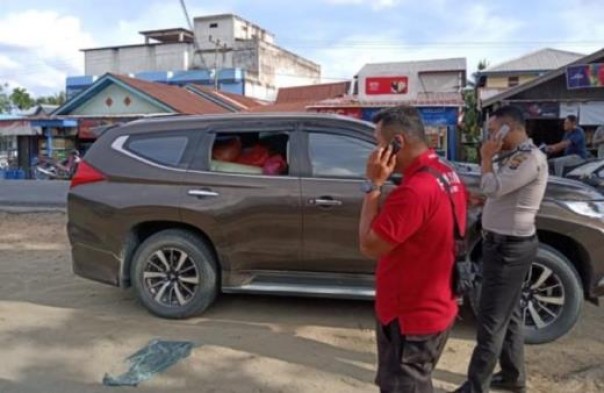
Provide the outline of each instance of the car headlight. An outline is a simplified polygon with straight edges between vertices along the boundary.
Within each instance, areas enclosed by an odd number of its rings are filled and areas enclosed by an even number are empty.
[[[561,203],[567,208],[577,214],[589,217],[596,218],[604,218],[604,201],[565,201]]]

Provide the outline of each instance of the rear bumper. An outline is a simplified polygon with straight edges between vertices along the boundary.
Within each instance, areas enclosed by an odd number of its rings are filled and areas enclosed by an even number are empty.
[[[73,272],[77,275],[92,280],[116,286],[121,286],[120,276],[122,262],[112,254],[105,251],[96,249],[92,247],[77,243],[72,245],[72,264]]]

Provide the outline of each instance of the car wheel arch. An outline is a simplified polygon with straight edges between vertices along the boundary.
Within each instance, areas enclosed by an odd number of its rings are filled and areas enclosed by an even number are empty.
[[[127,236],[123,246],[121,258],[123,262],[121,270],[120,286],[126,288],[131,286],[130,277],[130,271],[133,258],[139,248],[145,240],[157,233],[170,229],[177,229],[186,231],[192,233],[207,245],[212,253],[214,258],[218,265],[217,271],[219,284],[221,283],[222,269],[222,264],[214,242],[206,232],[195,226],[186,223],[174,221],[149,221],[139,223],[132,227]]]

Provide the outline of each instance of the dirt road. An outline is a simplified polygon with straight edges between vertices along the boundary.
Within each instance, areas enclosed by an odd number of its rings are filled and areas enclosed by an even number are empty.
[[[80,279],[72,275],[63,214],[0,214],[0,392],[109,392],[117,389],[102,386],[104,373],[117,374],[125,370],[124,359],[155,338],[192,341],[198,344],[191,356],[135,389],[146,392],[251,392],[266,393],[328,392],[332,393],[377,392],[372,382],[375,369],[372,304],[368,302],[245,296],[223,296],[203,317],[182,321],[167,321],[153,317],[137,304],[132,293]],[[551,345],[527,347],[530,392],[604,392],[604,309],[586,305],[579,325],[568,336]],[[435,376],[439,393],[450,390],[462,382],[473,344],[474,329],[470,318],[457,324]]]

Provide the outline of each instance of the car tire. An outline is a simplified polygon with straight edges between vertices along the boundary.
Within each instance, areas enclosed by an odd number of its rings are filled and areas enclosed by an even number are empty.
[[[582,283],[576,270],[565,256],[550,246],[540,243],[536,258],[531,268],[531,272],[528,277],[525,287],[533,296],[523,297],[522,304],[525,315],[525,343],[534,345],[548,343],[554,341],[568,333],[575,325],[581,313],[584,301]],[[469,296],[469,302],[473,312],[477,314],[480,295],[480,282]],[[532,289],[530,288],[546,277],[545,282]],[[538,328],[535,321],[538,317],[542,326]],[[546,307],[555,317],[544,310],[542,306]],[[562,302],[562,304],[552,304],[551,301]],[[545,313],[542,319],[540,312]],[[544,299],[548,302],[539,301]],[[536,293],[539,297],[534,296]]]
[[[162,231],[148,238],[140,245],[133,258],[131,268],[131,281],[140,302],[152,313],[163,318],[178,319],[190,317],[202,313],[212,304],[216,297],[218,288],[216,262],[212,252],[204,240],[189,231],[172,229]]]

